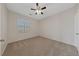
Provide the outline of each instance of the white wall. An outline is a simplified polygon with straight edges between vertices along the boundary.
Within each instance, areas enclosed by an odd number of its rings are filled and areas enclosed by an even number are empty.
[[[53,16],[51,16],[45,19],[46,20],[42,20],[40,21],[41,31],[40,36],[41,36],[51,39],[63,42],[65,43],[74,45],[74,17],[76,9],[75,8],[71,8],[71,9],[61,12]]]
[[[23,16],[19,14],[9,11],[8,24],[8,43],[15,42],[16,41],[25,39],[33,37],[38,36],[38,25],[39,25],[37,20],[35,20],[29,17]],[[24,18],[30,22],[30,27],[29,31],[28,31],[25,33],[20,33],[17,28],[16,22],[19,17],[20,17]]]
[[[0,25],[1,29],[0,27],[1,31],[0,30],[1,34],[0,37],[2,41],[3,39],[4,41],[5,42],[1,42],[1,55],[2,55],[7,45],[7,9],[5,5],[6,4],[0,4],[0,14],[1,26]]]

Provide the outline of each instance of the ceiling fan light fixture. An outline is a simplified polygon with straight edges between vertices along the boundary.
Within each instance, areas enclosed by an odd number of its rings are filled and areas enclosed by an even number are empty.
[[[42,11],[40,10],[36,10],[36,12],[38,15],[41,14]]]
[[[46,9],[46,5],[45,7],[40,7],[38,3],[36,3],[36,8],[31,8],[31,10],[34,10],[36,15],[43,15],[43,10]]]

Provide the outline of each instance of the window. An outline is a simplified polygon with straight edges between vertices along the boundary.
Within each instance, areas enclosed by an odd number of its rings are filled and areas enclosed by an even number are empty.
[[[30,24],[31,23],[27,20],[23,18],[18,18],[17,21],[17,27],[19,32],[25,33],[29,30]]]

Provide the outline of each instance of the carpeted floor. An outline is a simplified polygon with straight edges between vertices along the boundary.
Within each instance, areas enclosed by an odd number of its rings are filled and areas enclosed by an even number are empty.
[[[74,46],[59,42],[54,40],[50,40],[42,37],[36,37],[34,38],[28,39],[19,41],[12,43],[8,44],[8,45],[3,55],[4,56],[77,56],[78,55],[78,51],[77,50],[75,46],[74,48]]]

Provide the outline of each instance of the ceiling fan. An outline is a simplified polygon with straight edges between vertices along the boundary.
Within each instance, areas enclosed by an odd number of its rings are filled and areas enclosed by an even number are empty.
[[[33,10],[34,10],[36,15],[41,14],[43,14],[42,10],[46,9],[46,6],[41,8],[37,2],[36,4],[36,9],[32,8],[30,9]]]

